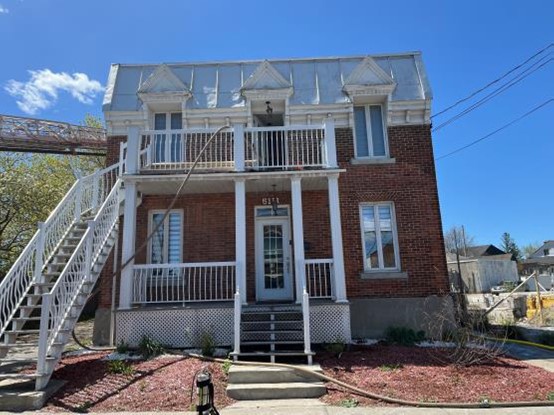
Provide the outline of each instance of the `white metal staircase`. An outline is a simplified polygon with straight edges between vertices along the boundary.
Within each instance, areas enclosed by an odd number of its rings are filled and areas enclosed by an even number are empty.
[[[77,180],[46,221],[39,224],[39,228],[29,243],[0,284],[0,380],[11,379],[15,381],[35,381],[35,390],[41,390],[47,385],[71,333],[115,242],[121,201],[120,192],[121,182],[118,178],[121,166],[117,164]],[[22,367],[34,368],[34,371],[21,372]],[[21,350],[27,351],[21,358]]]

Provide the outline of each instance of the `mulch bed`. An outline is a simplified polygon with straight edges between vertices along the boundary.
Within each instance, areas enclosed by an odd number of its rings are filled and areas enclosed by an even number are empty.
[[[383,345],[356,346],[339,357],[325,351],[317,354],[316,359],[326,374],[333,377],[374,393],[419,402],[468,402],[477,403],[487,399],[491,401],[543,401],[548,399],[549,394],[554,394],[554,373],[526,364],[521,361],[505,357],[496,357],[490,363],[469,367],[458,367],[451,364],[441,363],[445,357],[445,350]],[[329,383],[327,395],[322,398],[324,402],[335,405],[384,405],[382,403],[346,392],[336,385]]]
[[[227,378],[220,364],[202,362],[196,359],[174,356],[162,356],[146,361],[127,361],[135,369],[132,375],[112,374],[108,372],[108,362],[101,359],[108,353],[96,353],[63,358],[55,372],[53,378],[67,381],[66,385],[51,398],[44,409],[54,412],[65,411],[87,412],[137,411],[183,411],[194,410],[196,401],[195,374],[204,368],[210,371],[215,385],[215,403],[218,408],[226,406],[233,402],[226,394]],[[195,392],[191,401],[191,389]]]

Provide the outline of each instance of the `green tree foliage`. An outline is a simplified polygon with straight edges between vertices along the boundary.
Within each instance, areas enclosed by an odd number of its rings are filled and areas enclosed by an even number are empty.
[[[46,220],[51,211],[55,208],[72,185],[77,177],[87,175],[104,166],[104,157],[17,153],[4,152],[0,154],[0,280],[4,277],[13,263],[37,230],[37,222]],[[84,124],[91,126],[101,126],[100,120],[88,115]]]
[[[515,257],[518,262],[522,259],[522,254],[520,250],[515,241],[508,232],[504,232],[501,237],[501,247],[505,252],[510,253]]]

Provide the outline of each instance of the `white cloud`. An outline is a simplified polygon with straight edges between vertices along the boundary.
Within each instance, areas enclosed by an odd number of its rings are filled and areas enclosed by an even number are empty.
[[[98,81],[91,79],[84,73],[75,73],[71,75],[64,72],[55,73],[48,69],[41,70],[29,70],[30,78],[27,82],[16,81],[12,79],[7,82],[5,89],[11,96],[17,98],[17,105],[24,112],[31,115],[35,114],[39,111],[51,107],[57,100],[59,91],[64,91],[69,93],[80,102],[86,104],[92,104],[94,97],[105,89]]]
[[[0,14],[7,14],[9,13],[9,9],[6,8],[0,4]]]

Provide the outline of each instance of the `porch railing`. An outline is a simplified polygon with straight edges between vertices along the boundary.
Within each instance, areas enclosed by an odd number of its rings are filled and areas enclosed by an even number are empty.
[[[214,301],[233,301],[235,288],[236,262],[208,262],[204,263],[160,264],[134,265],[132,300],[134,304],[178,303]]]
[[[178,170],[189,169],[216,129],[188,129],[186,130],[163,130],[143,131],[142,136],[141,150],[139,154],[141,169],[160,170]],[[232,131],[222,131],[214,138],[200,158],[197,169],[221,170],[234,170],[234,135]]]
[[[131,173],[155,171],[161,172],[166,171],[186,170],[190,169],[197,156],[201,155],[197,168],[203,170],[223,172],[253,170],[259,171],[308,169],[337,167],[334,122],[326,121],[324,125],[302,125],[271,127],[254,127],[244,128],[240,123],[220,132],[210,143],[204,153],[200,153],[202,149],[216,129],[149,130],[141,131],[134,127],[133,134],[129,133],[128,146],[122,146],[121,156],[133,160],[126,160]]]
[[[245,158],[246,166],[259,170],[274,169],[287,169],[323,167],[327,165],[324,128],[320,126],[288,126],[284,127],[258,127],[245,129],[245,148],[246,154]]]
[[[309,259],[305,261],[305,267],[307,287],[307,292],[311,298],[332,298],[332,282],[334,279],[334,275],[333,259]]]

